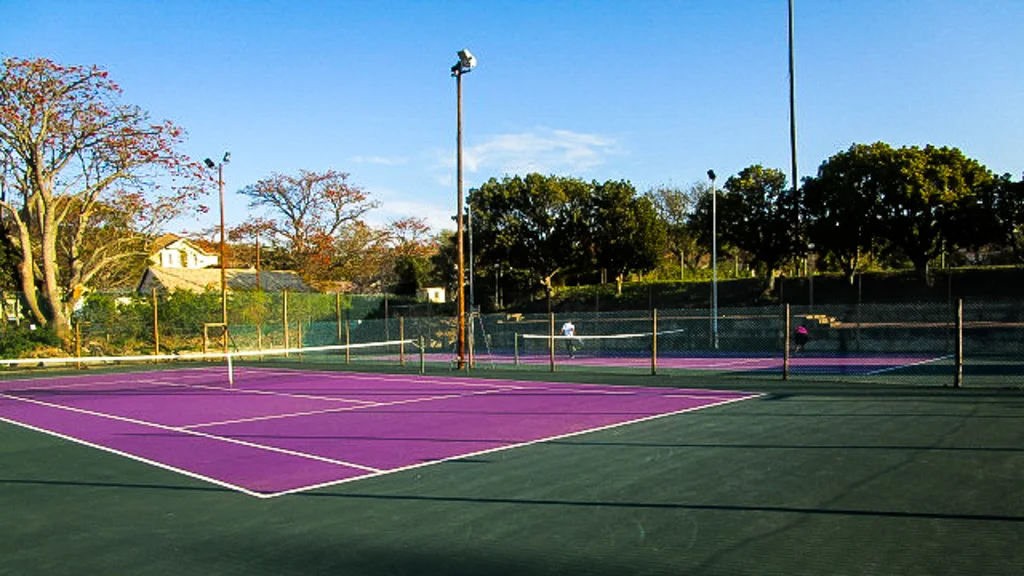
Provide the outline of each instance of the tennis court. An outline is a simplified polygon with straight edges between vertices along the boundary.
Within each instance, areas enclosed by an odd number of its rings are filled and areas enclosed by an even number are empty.
[[[0,419],[171,469],[254,495],[271,496],[537,442],[753,397],[753,393],[512,381],[244,367],[235,370],[230,383],[224,367],[193,368],[23,380],[0,396]]]
[[[1015,387],[953,389],[939,376],[874,385],[807,379],[783,381],[775,372],[688,370],[655,375],[639,370],[480,370],[467,374],[438,369],[419,375],[414,359],[387,354],[390,370],[306,352],[228,364],[200,361],[147,363],[144,367],[97,365],[81,371],[38,367],[0,379],[0,505],[6,530],[0,544],[0,574],[397,574],[401,575],[626,574],[1012,574],[1024,563],[1024,400]]]

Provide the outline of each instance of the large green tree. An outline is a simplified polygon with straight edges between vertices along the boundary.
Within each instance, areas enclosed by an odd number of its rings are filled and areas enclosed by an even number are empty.
[[[929,146],[923,148],[911,147],[879,152],[874,166],[875,176],[880,182],[881,193],[877,220],[878,234],[886,240],[893,249],[897,249],[911,261],[919,275],[929,283],[928,263],[944,251],[957,246],[970,246],[980,242],[978,219],[986,216],[977,208],[983,200],[983,192],[993,182],[992,174],[977,161],[969,158],[956,148]]]
[[[994,225],[991,231],[995,241],[1011,249],[1016,261],[1024,263],[1024,177],[1019,181],[1013,182],[1009,174],[1003,174],[986,189],[986,195],[989,201],[984,204],[991,209]]]
[[[685,269],[695,270],[701,258],[706,252],[701,249],[701,245],[698,241],[699,235],[694,229],[690,220],[696,209],[700,198],[710,193],[710,187],[701,181],[684,190],[671,186],[661,186],[648,191],[645,195],[652,203],[665,228],[667,247],[678,258],[680,265],[680,279],[684,279]]]
[[[68,337],[70,312],[86,290],[128,258],[137,257],[145,251],[147,239],[166,221],[190,207],[209,180],[199,165],[179,151],[185,133],[171,122],[153,122],[141,108],[119,102],[121,89],[98,67],[64,66],[46,59],[6,58],[0,67],[0,186],[4,192],[0,205],[3,232],[15,250],[18,281],[29,313],[38,324],[51,325],[58,335]]]
[[[587,237],[593,253],[595,267],[613,272],[617,285],[617,290],[620,295],[626,274],[634,272],[645,272],[655,268],[666,246],[665,225],[658,217],[652,201],[647,197],[637,197],[635,188],[630,183],[623,181],[608,181],[604,183],[593,183],[586,211],[588,217],[586,223]]]
[[[528,274],[535,286],[542,287],[550,294],[556,274],[571,269],[576,269],[592,260],[585,249],[586,227],[583,204],[590,193],[590,187],[583,181],[572,178],[531,174],[524,177],[508,175],[501,180],[493,178],[470,192],[469,201],[474,211],[474,238],[479,261],[488,265],[504,264],[515,270]]]
[[[755,165],[747,168],[727,180],[718,203],[719,232],[726,243],[748,253],[755,268],[765,277],[767,291],[773,290],[775,275],[783,262],[802,249],[798,199],[787,185],[786,176],[782,171]]]
[[[886,180],[882,168],[892,151],[886,144],[877,143],[871,145],[855,144],[845,151],[832,156],[819,167],[817,176],[805,179],[802,195],[806,230],[809,242],[814,243],[818,252],[830,254],[852,284],[864,258],[878,248],[878,221],[883,190]]]

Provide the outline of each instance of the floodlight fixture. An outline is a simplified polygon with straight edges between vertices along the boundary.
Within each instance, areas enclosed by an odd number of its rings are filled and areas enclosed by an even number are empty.
[[[207,167],[211,169],[216,167],[216,164],[209,158],[205,158],[204,162]]]
[[[222,162],[226,164],[227,163],[229,163],[231,159],[231,155],[230,151],[229,151],[224,154]]]
[[[474,68],[477,62],[476,59],[468,49],[464,49],[460,51],[459,50],[458,54],[460,61],[460,65],[464,68]]]
[[[707,173],[709,179],[713,181],[716,180],[716,175],[714,171],[712,170],[708,170]]]

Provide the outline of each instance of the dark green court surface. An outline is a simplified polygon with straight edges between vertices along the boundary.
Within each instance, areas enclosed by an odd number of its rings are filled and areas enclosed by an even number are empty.
[[[767,393],[760,398],[265,501],[15,426],[0,424],[0,574],[265,575],[299,574],[410,575],[604,575],[653,574],[1020,575],[1024,566],[1024,393],[1018,390],[966,390],[810,383],[757,382],[745,378],[734,387]],[[633,378],[629,381],[672,385],[671,378]]]

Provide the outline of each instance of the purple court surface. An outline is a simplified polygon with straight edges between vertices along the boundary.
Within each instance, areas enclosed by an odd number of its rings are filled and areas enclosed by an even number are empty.
[[[946,357],[865,355],[861,356],[845,355],[832,356],[812,355],[790,357],[789,368],[793,373],[873,375],[943,360]],[[664,355],[657,357],[658,368],[684,370],[726,372],[760,372],[781,371],[783,367],[783,356],[723,355],[713,356],[682,356]],[[609,356],[580,352],[573,358],[568,357],[560,350],[554,360],[556,365],[569,367],[647,369],[651,364],[651,356],[637,355]],[[478,354],[475,360],[479,363],[511,364],[516,363],[529,366],[545,366],[551,363],[550,355],[533,353],[516,357],[506,354]],[[426,360],[435,363],[452,362],[452,354],[428,354]]]
[[[280,495],[366,477],[751,398],[757,394],[725,391],[552,383],[467,378],[301,371],[261,368],[236,368],[234,386],[228,384],[224,368],[196,368],[141,374],[98,374],[69,378],[53,378],[18,382],[19,389],[0,393],[0,420],[133,458],[260,497]]]

